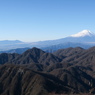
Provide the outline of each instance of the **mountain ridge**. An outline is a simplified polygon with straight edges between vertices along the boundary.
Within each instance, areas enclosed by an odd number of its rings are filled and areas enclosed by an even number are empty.
[[[22,54],[10,54],[4,53],[0,54],[0,95],[5,95],[3,94],[10,95],[27,95],[28,92],[28,95],[34,94],[32,95],[47,95],[52,94],[50,95],[57,94],[59,95],[64,94],[70,95],[74,94],[77,95],[77,94],[81,95],[81,94],[85,95],[86,92],[87,94],[88,95],[94,95],[95,93],[95,51],[95,47],[93,47],[89,49],[86,50],[80,47],[63,49],[59,50],[54,53],[48,53],[38,48],[34,48],[36,47],[33,48],[26,51]]]

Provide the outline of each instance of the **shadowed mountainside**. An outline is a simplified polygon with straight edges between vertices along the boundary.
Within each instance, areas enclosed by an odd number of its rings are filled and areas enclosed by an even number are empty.
[[[32,69],[28,69],[24,66],[12,65],[4,65],[0,67],[0,95],[48,95],[50,93],[66,93],[75,92],[73,88],[69,88],[71,87],[65,85],[63,81],[60,80],[56,77],[52,75],[39,72],[35,71],[30,70]]]
[[[78,47],[74,48],[61,49],[53,53],[47,53],[37,48],[33,48],[26,51],[22,54],[10,54],[4,53],[0,54],[0,95],[48,95],[59,94],[57,95],[64,94],[72,94],[76,93],[77,94],[86,93],[94,95],[95,93],[95,47],[85,50],[85,49]]]

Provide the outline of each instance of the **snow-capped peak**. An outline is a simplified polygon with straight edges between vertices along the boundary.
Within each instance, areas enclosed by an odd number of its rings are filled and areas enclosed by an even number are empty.
[[[88,30],[84,30],[76,34],[70,36],[73,37],[79,37],[90,36],[90,37],[95,36],[95,34]]]

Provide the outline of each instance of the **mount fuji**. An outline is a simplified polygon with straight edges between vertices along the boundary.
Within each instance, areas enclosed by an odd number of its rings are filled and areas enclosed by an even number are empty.
[[[76,42],[85,43],[83,42],[88,43],[92,42],[90,43],[95,42],[95,34],[92,32],[88,30],[84,30],[78,33],[65,38],[61,39],[60,40],[64,42]]]
[[[35,46],[40,47],[44,47],[41,49],[45,49],[43,50],[51,52],[58,50],[59,49],[71,47],[81,47],[87,49],[93,46],[95,46],[95,34],[92,32],[88,30],[84,30],[76,34],[74,34],[64,38],[55,40],[43,41],[37,42],[36,41]]]
[[[95,38],[95,34],[92,32],[88,30],[84,30],[76,34],[70,36],[73,37],[83,37],[87,36],[92,37],[94,36]]]
[[[34,44],[37,46],[45,47],[46,46],[54,45],[66,43],[70,42],[73,43],[94,43],[95,41],[95,34],[92,32],[88,30],[84,30],[76,34],[68,36],[68,37],[63,38],[55,40],[41,41],[33,43],[32,42],[32,46]]]

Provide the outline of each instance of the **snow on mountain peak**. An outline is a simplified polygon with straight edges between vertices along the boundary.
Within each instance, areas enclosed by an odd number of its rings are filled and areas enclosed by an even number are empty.
[[[79,37],[90,36],[90,37],[95,36],[95,34],[88,30],[84,30],[76,34],[70,36],[73,37]]]

